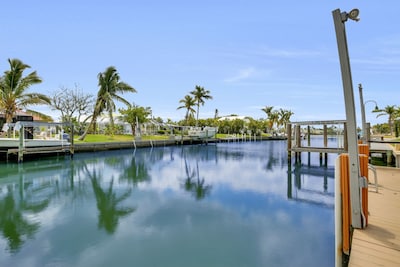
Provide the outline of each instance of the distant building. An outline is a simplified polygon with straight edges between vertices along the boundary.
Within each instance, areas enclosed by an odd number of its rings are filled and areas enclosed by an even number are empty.
[[[229,121],[236,120],[236,119],[245,121],[247,124],[249,121],[249,120],[246,116],[230,115],[229,116],[225,116],[218,118],[218,121],[228,120]]]

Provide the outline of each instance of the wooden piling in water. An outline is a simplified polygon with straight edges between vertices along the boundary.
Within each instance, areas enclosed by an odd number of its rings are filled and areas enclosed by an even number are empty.
[[[290,160],[293,152],[295,154],[295,163],[301,162],[301,152],[319,152],[320,164],[324,164],[327,165],[328,159],[328,153],[339,153],[347,152],[347,142],[346,121],[342,120],[334,120],[332,121],[317,121],[299,122],[287,123],[287,139],[288,159]],[[344,147],[339,147],[335,148],[331,147],[328,147],[328,131],[327,124],[344,124],[344,143]],[[311,144],[311,138],[310,140],[311,132],[310,125],[323,125],[323,147],[312,147]],[[303,147],[301,143],[302,138],[301,135],[301,125],[307,125],[307,133],[306,133],[308,145]],[[292,131],[292,125],[294,125],[294,131]],[[294,141],[294,146],[292,143],[292,138]]]

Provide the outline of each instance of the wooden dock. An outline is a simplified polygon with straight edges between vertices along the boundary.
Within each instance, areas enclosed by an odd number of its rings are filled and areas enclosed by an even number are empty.
[[[355,229],[353,233],[349,263],[348,266],[351,267],[386,266],[400,266],[400,168],[376,167],[379,187],[377,192],[371,187],[368,193],[368,210],[369,214],[368,225],[365,229]]]
[[[287,146],[288,156],[290,160],[293,151],[295,158],[295,162],[301,162],[301,152],[315,152],[320,154],[320,160],[325,159],[325,163],[327,163],[327,157],[328,153],[332,153],[339,154],[344,153],[348,151],[347,136],[347,129],[345,120],[330,120],[326,121],[314,121],[292,122],[287,124],[286,135],[287,133]],[[343,143],[341,147],[328,147],[328,125],[337,125],[344,128],[340,131],[343,136]],[[311,141],[310,137],[312,133],[310,128],[315,126],[322,127],[322,132],[319,133],[323,135],[323,146],[317,147],[311,146]],[[307,144],[302,145],[302,139],[307,139]],[[340,133],[338,129],[337,135]],[[294,143],[291,143],[293,139]],[[336,130],[338,128],[335,126]]]

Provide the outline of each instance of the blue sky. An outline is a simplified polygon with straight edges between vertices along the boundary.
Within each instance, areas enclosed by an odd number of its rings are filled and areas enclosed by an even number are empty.
[[[338,8],[345,12],[357,7],[360,11],[360,22],[348,21],[346,27],[358,120],[360,122],[358,84],[363,84],[364,101],[373,100],[382,108],[388,105],[399,105],[400,37],[398,12],[400,8],[400,2],[396,0],[380,1],[366,1],[346,0],[324,1],[211,0],[195,1],[174,0],[170,1],[152,0],[78,1],[23,0],[2,2],[0,21],[0,72],[9,69],[7,58],[18,58],[38,72],[43,81],[40,85],[31,87],[29,91],[50,94],[61,87],[75,88],[75,84],[85,92],[97,94],[97,75],[109,66],[116,66],[122,80],[133,86],[138,93],[123,96],[138,105],[151,107],[154,116],[176,120],[184,119],[185,110],[177,110],[180,100],[198,85],[210,90],[213,97],[200,108],[199,118],[213,117],[216,108],[220,115],[236,114],[256,118],[266,118],[261,109],[266,106],[293,110],[292,121],[345,119],[344,98],[332,11]],[[366,106],[367,120],[374,124],[387,122],[387,115],[377,118],[371,112],[375,105],[370,101]],[[41,107],[35,109],[51,114],[57,119],[57,114],[47,108]]]

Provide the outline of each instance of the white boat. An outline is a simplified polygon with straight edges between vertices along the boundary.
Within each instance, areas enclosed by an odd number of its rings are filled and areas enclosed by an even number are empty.
[[[199,128],[193,128],[188,131],[188,136],[194,138],[211,138],[215,136],[218,130],[218,127],[213,127],[205,126],[207,127]]]
[[[62,146],[69,146],[70,144],[71,143],[66,140],[62,139],[24,139],[23,142],[23,147],[43,147]],[[20,143],[20,142],[19,138],[0,138],[0,148],[18,148]]]

